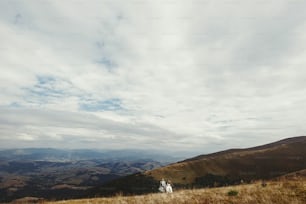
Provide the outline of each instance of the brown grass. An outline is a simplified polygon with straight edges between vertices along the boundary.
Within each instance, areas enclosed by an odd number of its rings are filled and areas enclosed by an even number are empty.
[[[182,190],[177,191],[172,194],[165,194],[159,193],[140,196],[124,196],[120,195],[110,198],[96,198],[90,199],[72,200],[52,202],[45,202],[48,204],[103,204],[101,203],[110,204],[164,204],[168,203],[187,204],[221,204],[225,203],[232,204],[239,203],[248,204],[261,203],[270,204],[274,203],[281,204],[285,204],[289,203],[294,204],[306,204],[306,179],[295,181],[280,181],[268,182],[266,187],[262,187],[260,183],[248,184],[236,186],[206,189]],[[228,192],[232,190],[238,192],[238,195],[229,197]]]

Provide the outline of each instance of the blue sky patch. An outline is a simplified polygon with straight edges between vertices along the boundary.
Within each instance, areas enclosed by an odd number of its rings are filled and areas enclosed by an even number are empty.
[[[114,111],[121,110],[123,109],[121,100],[116,98],[112,99],[110,99],[102,101],[100,101],[92,103],[85,103],[80,105],[80,108],[83,110],[92,112],[97,111]]]
[[[55,77],[49,76],[37,76],[36,78],[37,82],[36,83],[33,87],[28,87],[23,89],[27,92],[26,97],[23,98],[28,102],[41,104],[46,103],[52,98],[56,98],[61,97],[64,95],[64,91],[55,86],[58,81]]]
[[[37,78],[38,84],[43,85],[43,84],[47,84],[50,83],[48,84],[55,82],[56,80],[54,77],[50,76],[37,76]]]
[[[56,78],[55,78],[51,76],[38,76],[37,79],[37,83],[33,88],[29,89],[30,93],[41,96],[58,96],[63,94],[63,91],[55,87],[56,81],[57,81]]]

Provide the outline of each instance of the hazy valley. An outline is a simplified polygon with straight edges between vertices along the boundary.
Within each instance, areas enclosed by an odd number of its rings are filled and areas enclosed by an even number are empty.
[[[91,188],[99,186],[109,181],[128,175],[160,167],[169,163],[176,159],[169,156],[142,152],[132,150],[118,151],[105,151],[79,150],[36,149],[17,149],[13,150],[4,150],[0,152],[0,202],[7,202],[19,198],[28,196],[37,197],[48,199],[61,199],[87,197]]]

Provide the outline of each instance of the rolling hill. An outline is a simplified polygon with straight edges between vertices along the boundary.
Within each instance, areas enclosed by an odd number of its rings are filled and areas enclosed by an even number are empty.
[[[149,171],[128,176],[111,182],[95,190],[95,195],[109,195],[119,191],[128,194],[140,194],[152,192],[156,192],[161,178],[170,179],[175,188],[185,188],[204,187],[223,186],[237,184],[242,182],[249,183],[255,180],[264,179],[270,179],[301,170],[306,169],[306,136],[300,136],[286,139],[269,144],[245,149],[233,149],[206,155],[202,155],[179,162],[163,167]]]

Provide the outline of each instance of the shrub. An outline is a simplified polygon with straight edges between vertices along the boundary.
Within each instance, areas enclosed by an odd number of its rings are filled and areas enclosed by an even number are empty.
[[[231,191],[228,191],[227,195],[230,196],[237,196],[238,195],[238,191],[234,190],[229,190]]]

